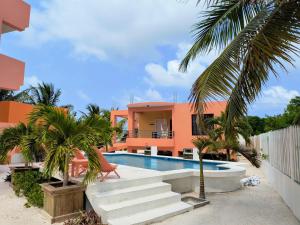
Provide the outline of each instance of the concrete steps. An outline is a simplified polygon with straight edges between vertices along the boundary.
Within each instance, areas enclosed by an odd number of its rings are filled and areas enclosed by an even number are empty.
[[[147,177],[145,178],[127,180],[121,180],[118,182],[113,182],[99,183],[92,187],[87,189],[86,193],[92,206],[97,214],[100,216],[104,224],[116,225],[120,224],[124,225],[139,224],[148,224],[154,222],[160,221],[169,217],[191,210],[191,206],[185,203],[181,202],[181,195],[171,191],[171,185],[163,182],[161,177]]]

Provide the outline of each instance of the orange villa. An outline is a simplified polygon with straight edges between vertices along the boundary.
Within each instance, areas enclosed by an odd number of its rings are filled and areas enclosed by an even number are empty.
[[[131,152],[136,152],[140,149],[150,148],[161,154],[171,153],[172,156],[178,156],[182,154],[183,149],[190,149],[194,148],[192,141],[197,136],[205,135],[205,133],[198,129],[196,123],[196,113],[192,111],[191,105],[187,103],[155,102],[147,102],[143,103],[128,104],[128,110],[117,110],[111,112],[111,120],[113,125],[117,125],[118,119],[123,118],[127,119],[128,127],[128,131],[125,131],[123,138],[115,138],[110,151],[121,150],[125,149]],[[220,116],[221,112],[225,110],[226,106],[226,102],[209,102],[205,111],[204,117],[215,117]]]

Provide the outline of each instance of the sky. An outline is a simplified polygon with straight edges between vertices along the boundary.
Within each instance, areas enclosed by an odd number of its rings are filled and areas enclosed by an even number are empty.
[[[193,24],[198,20],[203,7],[196,7],[196,0],[112,0],[108,1],[100,0],[25,0],[32,6],[30,26],[25,32],[13,32],[2,36],[0,48],[1,52],[26,62],[25,81],[24,89],[43,81],[52,83],[62,90],[60,105],[73,104],[76,111],[84,111],[87,104],[94,103],[103,108],[109,109],[113,107],[125,108],[132,98],[134,102],[149,101],[168,101],[187,102],[191,86],[195,80],[215,58],[218,53],[214,52],[207,55],[200,55],[191,65],[187,73],[178,72],[178,65],[193,42],[191,31]],[[295,67],[288,66],[289,72],[280,71],[280,78],[271,77],[257,101],[249,107],[249,114],[262,116],[280,114],[293,96],[300,95],[300,59],[296,58]]]

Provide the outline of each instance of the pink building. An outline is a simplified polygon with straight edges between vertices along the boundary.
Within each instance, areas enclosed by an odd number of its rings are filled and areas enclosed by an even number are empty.
[[[15,31],[23,31],[29,26],[30,10],[30,6],[22,0],[0,0],[0,36],[5,33]],[[19,60],[0,54],[0,89],[16,90],[20,88],[24,81],[24,74],[25,64]]]
[[[152,102],[146,102],[144,103],[128,104],[128,110],[120,110],[112,111],[111,116],[111,120],[114,126],[120,118],[126,118],[128,125],[128,131],[125,131],[123,138],[115,138],[111,150],[117,150],[126,149],[130,152],[135,152],[141,149],[152,147],[156,148],[161,153],[168,151],[174,156],[180,155],[185,148],[193,148],[192,140],[199,136],[205,136],[205,133],[198,128],[196,122],[196,114],[192,109],[191,105],[187,103]],[[205,111],[205,117],[215,117],[220,116],[221,112],[225,110],[226,106],[226,102],[209,102]]]

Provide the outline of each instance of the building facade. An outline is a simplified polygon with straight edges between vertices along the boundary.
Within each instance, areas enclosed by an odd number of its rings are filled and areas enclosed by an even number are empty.
[[[192,143],[193,139],[200,136],[205,136],[205,132],[198,127],[196,121],[196,114],[192,109],[191,104],[185,103],[155,102],[147,102],[143,103],[129,104],[127,110],[117,110],[111,112],[111,121],[115,127],[120,119],[127,119],[127,128],[123,135],[114,138],[110,151],[127,149],[130,152],[136,152],[143,149],[157,148],[158,154],[171,153],[173,157],[181,155],[184,149],[190,149],[194,147]],[[226,107],[227,102],[208,102],[204,114],[206,118],[220,116]]]
[[[30,10],[30,6],[22,0],[0,0],[0,38],[4,34],[9,32],[16,31],[23,31],[29,26]],[[18,60],[0,53],[0,89],[13,90],[18,90],[24,81],[24,74],[25,66],[24,62]]]

